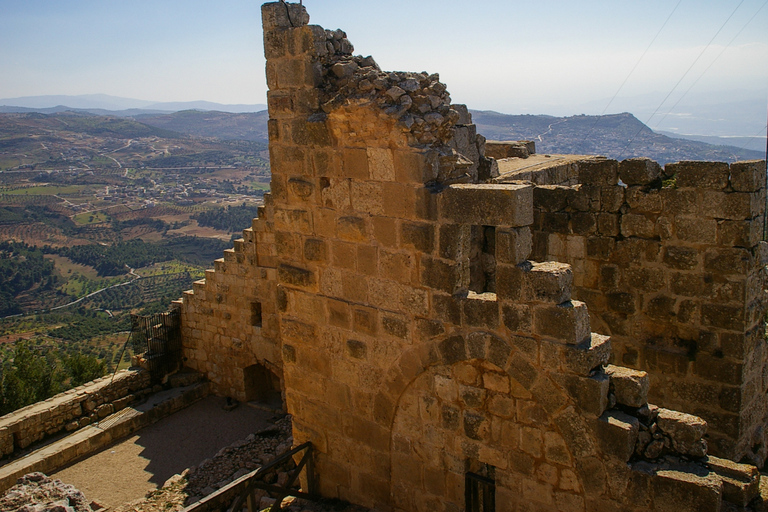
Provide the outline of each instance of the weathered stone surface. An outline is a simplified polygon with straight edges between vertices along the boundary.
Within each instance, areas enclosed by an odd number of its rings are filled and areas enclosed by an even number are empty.
[[[702,439],[707,430],[707,423],[699,417],[671,410],[660,408],[657,415],[656,422],[660,429],[671,438],[674,448],[680,453],[700,457],[706,454],[706,441]]]
[[[701,472],[695,473],[689,468],[682,467],[673,469],[664,469],[655,471],[650,483],[652,499],[656,510],[667,512],[678,512],[682,510],[693,510],[717,512],[721,510],[722,500],[721,490],[722,486],[720,479],[713,473]]]
[[[597,433],[598,439],[602,448],[605,453],[612,455],[623,461],[628,461],[635,450],[635,445],[639,431],[639,422],[637,418],[629,415],[620,411],[613,410],[604,412],[597,421]]]
[[[533,329],[534,333],[559,340],[569,344],[578,344],[589,338],[590,334],[588,313],[585,303],[577,301],[569,301],[556,305],[537,305],[534,309],[534,322]]]
[[[728,460],[715,457],[710,455],[706,457],[704,462],[707,468],[716,473],[722,481],[723,489],[723,499],[740,507],[746,507],[760,491],[760,473],[756,467],[748,464],[740,464]]]
[[[724,173],[722,164],[678,163],[674,179],[648,160],[573,159],[523,174],[539,187],[498,177],[465,107],[452,105],[447,89],[436,74],[382,71],[370,57],[356,56],[344,32],[289,26],[275,10],[265,22],[270,112],[273,193],[251,229],[183,299],[184,356],[209,377],[218,393],[246,395],[242,369],[264,362],[284,385],[287,411],[295,415],[297,441],[312,440],[321,494],[387,510],[459,510],[463,505],[464,473],[496,467],[497,496],[513,497],[503,505],[522,510],[603,510],[644,509],[705,510],[720,499],[719,487],[695,466],[664,467],[674,456],[702,457],[706,445],[695,424],[670,419],[646,404],[648,377],[638,371],[606,366],[611,357],[610,338],[592,333],[590,327],[615,336],[617,364],[645,365],[661,384],[660,397],[692,404],[714,414],[712,440],[729,447],[722,430],[746,427],[753,434],[764,412],[740,410],[760,390],[762,357],[745,328],[760,330],[762,287],[746,276],[758,273],[757,260],[741,258],[729,244],[751,240],[763,197],[748,176]],[[254,301],[262,305],[262,325],[256,328],[241,311]],[[632,456],[652,461],[647,472],[630,471],[625,462]],[[737,445],[760,447],[762,433]],[[703,184],[695,184],[694,171],[704,173]],[[757,253],[746,243],[742,254]]]
[[[611,353],[611,348],[610,337],[592,333],[588,339],[577,345],[565,345],[563,350],[564,352],[564,368],[579,375],[587,375],[594,369],[607,363]]]
[[[607,365],[605,371],[611,380],[611,384],[617,403],[632,407],[640,407],[646,404],[649,387],[649,380],[646,372],[619,366]]]
[[[71,485],[63,483],[59,480],[54,480],[39,472],[25,475],[17,480],[17,484],[0,497],[0,510],[32,512],[92,512],[90,502],[83,493]]]
[[[486,185],[482,184],[468,185],[451,185],[440,194],[440,216],[450,221],[474,225],[492,225],[510,227],[523,227],[532,224],[533,220],[532,213],[533,187],[529,185]]]
[[[619,162],[619,174],[621,181],[628,185],[646,185],[660,178],[662,170],[658,163],[647,158],[631,158]]]

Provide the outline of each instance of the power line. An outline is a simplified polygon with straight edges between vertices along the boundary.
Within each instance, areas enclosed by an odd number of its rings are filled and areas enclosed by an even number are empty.
[[[645,122],[644,125],[647,125],[673,93],[706,51],[725,26],[744,2],[744,0],[742,0],[736,7],[703,49],[670,91],[651,115]],[[641,132],[643,128],[642,126],[629,141],[618,158],[621,159],[626,151],[637,136]]]
[[[730,41],[708,66],[688,88],[677,101],[661,119],[656,124],[657,129],[661,123],[677,106],[682,100],[714,64],[739,36],[743,31],[754,19],[765,6],[768,5],[768,0],[761,5],[761,6],[747,22]]]
[[[586,141],[598,123],[601,116],[603,116],[618,95],[650,49],[665,27],[683,0],[679,0],[645,50],[621,84],[615,93],[601,113],[599,118],[598,116],[593,124],[582,140],[582,142]]]

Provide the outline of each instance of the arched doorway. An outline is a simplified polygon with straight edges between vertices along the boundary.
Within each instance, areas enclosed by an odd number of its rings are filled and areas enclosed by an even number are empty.
[[[535,503],[543,509],[579,510],[584,506],[581,485],[574,469],[574,461],[564,440],[547,412],[530,392],[505,370],[483,359],[470,359],[429,367],[407,385],[399,400],[392,425],[391,452],[391,495],[394,506],[406,510],[423,511],[446,510],[514,510],[517,503]],[[473,507],[467,503],[469,499],[479,500]]]
[[[256,363],[243,369],[243,373],[245,397],[247,402],[256,402],[264,405],[272,409],[277,409],[284,410],[281,381],[278,375],[263,364]]]

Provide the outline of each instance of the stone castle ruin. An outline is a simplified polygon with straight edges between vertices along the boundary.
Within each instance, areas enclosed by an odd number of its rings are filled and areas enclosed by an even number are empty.
[[[535,155],[532,143],[487,144],[477,133],[466,107],[453,104],[437,74],[382,72],[371,57],[355,56],[345,33],[311,25],[304,6],[276,1],[262,6],[268,87],[271,191],[253,224],[180,302],[185,364],[207,376],[216,393],[247,401],[280,391],[293,418],[294,442],[314,445],[318,489],[321,495],[384,510],[691,511],[743,510],[758,491],[758,466],[766,460],[768,364],[764,338],[766,244],[761,241],[766,207],[764,162],[659,164],[643,159],[617,161],[595,157],[549,158]]]

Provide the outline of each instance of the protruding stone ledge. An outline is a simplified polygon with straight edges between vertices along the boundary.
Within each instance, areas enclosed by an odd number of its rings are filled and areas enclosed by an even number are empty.
[[[634,452],[639,430],[639,420],[635,417],[617,410],[606,411],[598,420],[597,427],[598,438],[601,444],[603,451],[616,457],[623,461],[629,461]]]
[[[610,376],[612,387],[617,403],[631,407],[641,407],[647,403],[647,399],[649,387],[649,380],[646,372],[613,365],[607,365],[605,371]]]
[[[439,209],[441,218],[457,223],[476,225],[519,227],[527,226],[533,224],[533,186],[517,184],[458,184],[447,187],[440,195]]]

